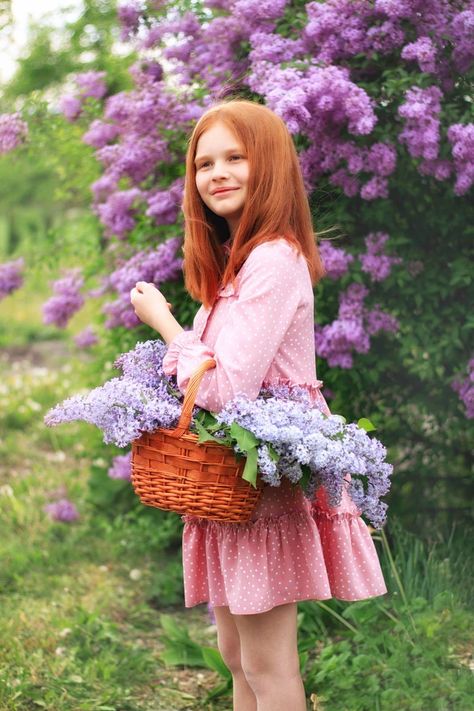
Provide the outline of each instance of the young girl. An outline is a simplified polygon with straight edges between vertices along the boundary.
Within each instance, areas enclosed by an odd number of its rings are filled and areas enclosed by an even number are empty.
[[[163,295],[151,284],[139,281],[130,296],[137,316],[159,332],[169,346],[164,363],[165,372],[176,375],[179,388],[184,392],[190,377],[202,361],[214,358],[217,366],[204,375],[195,404],[215,412],[240,392],[255,400],[263,385],[279,383],[306,385],[316,405],[329,414],[316,374],[314,336],[314,307],[313,286],[324,274],[312,228],[310,212],[295,148],[283,121],[265,106],[238,100],[217,105],[201,116],[191,136],[187,155],[184,205],[185,225],[185,284],[191,296],[202,302],[191,331],[184,331],[171,313]],[[340,506],[330,509],[323,489],[311,504],[304,496],[301,488],[284,479],[280,487],[265,486],[249,524],[217,522],[183,515],[183,563],[186,608],[208,601],[214,607],[221,655],[232,673],[234,711],[304,711],[306,706],[297,650],[297,601],[336,597],[343,600],[360,600],[387,593],[374,544],[367,527],[345,489]]]

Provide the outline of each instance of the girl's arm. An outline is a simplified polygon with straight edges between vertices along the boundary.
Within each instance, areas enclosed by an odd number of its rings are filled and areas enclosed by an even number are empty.
[[[201,362],[212,357],[216,360],[216,368],[204,374],[196,400],[197,405],[215,412],[220,410],[227,402],[238,394],[243,394],[253,399],[257,397],[267,372],[277,353],[301,301],[301,284],[309,277],[306,261],[284,239],[259,245],[251,253],[241,271],[237,298],[230,307],[228,317],[219,333],[214,348],[210,348],[196,337],[193,331],[185,331],[177,335],[171,343],[163,362],[164,371],[169,375],[176,374],[179,388],[184,392],[190,377]]]

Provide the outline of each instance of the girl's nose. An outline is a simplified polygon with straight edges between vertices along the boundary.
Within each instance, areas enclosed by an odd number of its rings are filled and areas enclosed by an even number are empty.
[[[225,177],[229,177],[228,167],[223,163],[216,161],[213,168],[212,175],[212,179],[215,180]]]

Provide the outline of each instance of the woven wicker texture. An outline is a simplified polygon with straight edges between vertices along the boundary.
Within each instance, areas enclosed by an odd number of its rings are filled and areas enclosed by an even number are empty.
[[[145,433],[132,443],[132,486],[143,504],[178,513],[193,515],[212,520],[242,523],[249,520],[261,493],[261,484],[257,479],[257,489],[241,478],[246,459],[236,459],[232,448],[213,442],[198,443],[198,436],[188,431],[195,400],[201,379],[205,371],[216,366],[213,359],[203,362],[190,380],[185,396],[180,420],[175,430],[159,429],[152,433]]]

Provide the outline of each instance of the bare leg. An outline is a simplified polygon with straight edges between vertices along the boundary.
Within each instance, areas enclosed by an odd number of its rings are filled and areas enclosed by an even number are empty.
[[[233,679],[233,707],[234,711],[257,711],[257,703],[255,695],[248,683],[241,665],[241,651],[239,634],[235,622],[235,617],[230,612],[228,607],[215,607],[214,610],[218,633],[218,646],[225,663],[231,672]]]
[[[305,692],[300,672],[297,648],[297,606],[295,602],[275,607],[268,612],[251,615],[233,615],[240,636],[241,654],[241,663],[245,676],[257,699],[257,711],[306,711]],[[235,711],[242,711],[237,706]]]

